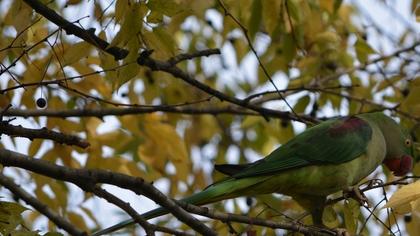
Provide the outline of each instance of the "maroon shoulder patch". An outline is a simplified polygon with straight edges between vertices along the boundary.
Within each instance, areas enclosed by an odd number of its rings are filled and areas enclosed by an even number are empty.
[[[345,134],[354,132],[362,130],[368,127],[368,123],[361,119],[357,117],[349,117],[342,120],[342,123],[340,123],[330,128],[328,132],[332,137],[336,137],[345,135]]]

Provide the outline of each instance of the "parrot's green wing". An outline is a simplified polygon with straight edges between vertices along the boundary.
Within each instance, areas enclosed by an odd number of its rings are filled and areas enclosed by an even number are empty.
[[[232,167],[234,166],[224,165],[215,168],[220,170],[224,173],[230,173],[233,178],[243,178],[257,176],[274,174],[289,169],[312,165],[338,164],[350,161],[358,157],[365,152],[372,135],[372,129],[367,121],[356,116],[346,118],[330,120],[308,129],[284,145],[274,151],[265,158],[251,165]]]

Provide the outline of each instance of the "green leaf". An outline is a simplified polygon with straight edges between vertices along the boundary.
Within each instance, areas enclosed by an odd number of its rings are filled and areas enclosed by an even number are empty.
[[[310,101],[310,97],[307,95],[304,96],[298,100],[298,101],[294,107],[294,111],[299,114],[299,113],[303,113],[308,105]]]
[[[338,219],[337,214],[331,205],[325,207],[322,219],[324,224],[328,227],[333,228],[335,228],[339,226],[339,222]]]
[[[262,19],[262,7],[261,0],[254,0],[251,9],[251,16],[248,23],[249,37],[250,35],[251,40],[256,36],[254,35],[258,32]]]
[[[280,7],[282,3],[280,1],[274,0],[266,0],[262,1],[262,7],[264,14],[262,14],[262,16],[264,23],[266,29],[271,36],[273,32],[277,26],[279,21],[280,13]]]
[[[355,44],[355,48],[357,57],[360,62],[362,63],[366,63],[370,54],[373,54],[377,52],[366,42],[366,41],[361,38],[358,38]]]
[[[84,41],[83,41],[73,45],[64,52],[63,59],[64,62],[63,65],[70,65],[88,56],[92,47],[90,44]]]
[[[138,56],[138,52],[140,47],[138,40],[130,40],[128,44],[129,53],[122,63],[127,64],[118,71],[118,78],[115,87],[117,89],[122,85],[128,81],[134,78],[138,73],[140,69],[140,66],[136,63],[131,63],[135,61]]]
[[[291,33],[289,33],[284,35],[284,42],[282,45],[282,50],[283,58],[285,59],[286,63],[286,64],[292,61],[294,58],[296,54],[296,43]]]
[[[343,210],[344,217],[344,221],[346,228],[349,232],[351,235],[355,235],[357,230],[358,219],[360,212],[360,208],[359,203],[354,200],[350,199],[349,200],[345,202]]]
[[[185,10],[185,8],[183,5],[179,4],[178,4],[173,0],[150,0],[152,1],[148,1],[147,6],[152,12],[155,11],[162,13],[168,16],[172,16],[181,12]]]

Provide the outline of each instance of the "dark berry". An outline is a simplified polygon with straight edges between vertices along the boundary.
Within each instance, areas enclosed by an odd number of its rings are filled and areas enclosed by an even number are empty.
[[[44,108],[46,105],[46,100],[43,98],[38,98],[36,101],[36,105],[40,108]]]
[[[406,97],[408,96],[409,92],[410,92],[408,88],[406,88],[401,91],[403,96]]]
[[[253,198],[251,197],[246,197],[246,202],[247,206],[251,207],[253,203]]]

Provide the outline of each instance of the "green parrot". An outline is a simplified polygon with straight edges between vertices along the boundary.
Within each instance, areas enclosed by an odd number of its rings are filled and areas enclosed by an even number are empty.
[[[264,158],[253,163],[240,165],[216,165],[215,169],[229,176],[210,185],[202,191],[180,200],[195,205],[202,205],[242,196],[253,196],[261,194],[280,193],[290,196],[311,213],[314,225],[322,225],[322,214],[327,196],[341,190],[345,190],[357,184],[376,169],[383,162],[395,176],[404,176],[411,170],[413,161],[413,147],[410,136],[392,119],[381,113],[376,113],[367,113],[346,117],[328,120],[308,129],[275,150]],[[96,232],[91,236],[96,236],[110,233],[134,223],[134,219],[129,219],[106,229]],[[165,208],[158,208],[142,214],[142,218],[150,219],[169,213]]]

